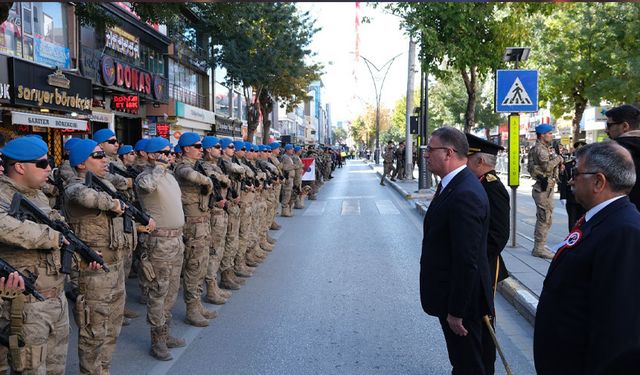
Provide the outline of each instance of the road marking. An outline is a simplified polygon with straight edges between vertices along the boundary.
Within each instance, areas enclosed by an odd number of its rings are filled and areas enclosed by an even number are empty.
[[[375,203],[380,214],[381,215],[399,215],[400,213],[399,211],[393,203],[389,200],[379,200],[375,202]]]
[[[323,214],[326,207],[327,202],[325,201],[315,201],[310,204],[306,210],[304,211],[303,216],[319,216]]]
[[[360,214],[360,201],[358,200],[345,200],[342,202],[342,206],[341,215],[344,216],[359,216]]]
[[[338,196],[328,197],[325,199],[330,200],[339,200],[358,199],[372,199],[376,197],[373,195],[368,195],[366,196]]]

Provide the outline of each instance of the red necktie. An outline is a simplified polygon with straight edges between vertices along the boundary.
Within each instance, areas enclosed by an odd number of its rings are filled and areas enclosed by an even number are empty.
[[[576,223],[571,231],[569,235],[565,240],[565,244],[559,249],[558,250],[554,256],[553,260],[554,260],[559,257],[559,255],[569,246],[566,242],[569,237],[573,233],[577,231],[579,231],[580,227],[585,223],[585,215],[582,215]]]

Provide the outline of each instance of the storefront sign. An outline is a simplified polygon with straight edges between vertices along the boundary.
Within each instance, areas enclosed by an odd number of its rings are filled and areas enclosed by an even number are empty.
[[[109,48],[126,56],[136,59],[136,60],[140,58],[140,42],[139,38],[117,27],[114,27],[106,31],[105,40],[105,47]]]
[[[186,119],[197,121],[209,124],[213,124],[215,121],[215,116],[214,112],[209,111],[196,107],[177,101],[176,104],[176,114],[178,117],[182,117]]]
[[[8,57],[0,54],[0,103],[10,103],[11,95],[11,85],[9,84],[8,63]]]
[[[11,80],[11,104],[42,108],[46,108],[69,113],[73,112],[85,114],[91,114],[92,88],[91,81],[85,78],[66,73],[14,58],[10,58],[9,67]]]
[[[67,69],[71,67],[70,51],[69,48],[63,47],[43,40],[35,37],[34,42],[34,61],[46,65],[55,66]]]
[[[60,117],[47,116],[13,111],[11,114],[12,120],[12,124],[17,125],[28,125],[38,127],[66,129],[72,129],[76,131],[87,131],[87,121]]]
[[[110,113],[99,111],[94,108],[89,118],[92,122],[98,122],[105,123],[109,124],[109,126],[111,129],[114,125],[115,119],[115,115],[112,113]]]
[[[104,84],[108,86],[114,86],[124,88],[159,101],[167,101],[166,80],[162,77],[131,66],[128,64],[117,60],[110,56],[104,56],[101,61],[101,73]]]
[[[170,124],[166,123],[157,123],[156,126],[156,135],[164,138],[169,139],[170,137]]]
[[[113,97],[111,103],[112,105],[112,109],[119,111],[135,114],[139,113],[138,112],[139,106],[139,99],[137,95],[117,95]]]

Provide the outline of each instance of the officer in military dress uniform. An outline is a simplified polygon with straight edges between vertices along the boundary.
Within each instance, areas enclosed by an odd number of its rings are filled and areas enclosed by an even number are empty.
[[[559,171],[562,167],[563,158],[559,155],[557,155],[551,144],[553,139],[553,127],[548,124],[541,124],[536,127],[537,140],[533,148],[529,151],[528,158],[528,171],[531,177],[536,181],[532,189],[532,196],[536,205],[536,221],[534,233],[534,247],[532,253],[533,256],[549,259],[553,258],[553,254],[545,248],[548,232],[552,223],[553,205],[553,194]]]
[[[497,153],[505,148],[498,145],[470,134],[466,133],[469,148],[467,166],[479,179],[488,197],[490,209],[490,219],[487,240],[487,254],[494,297],[498,283],[509,276],[503,260],[500,254],[508,241],[509,237],[510,208],[508,192],[497,175],[495,170]],[[488,375],[492,375],[494,371],[495,355],[495,346],[490,336],[482,336],[483,360]],[[493,317],[491,317],[492,323],[494,323]]]

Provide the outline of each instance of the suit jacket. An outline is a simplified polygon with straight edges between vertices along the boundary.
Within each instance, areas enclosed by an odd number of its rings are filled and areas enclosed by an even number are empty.
[[[424,219],[424,235],[422,247],[420,278],[420,291],[422,307],[427,314],[443,318],[448,314],[464,318],[478,318],[493,311],[493,301],[487,256],[487,239],[489,220],[489,205],[486,193],[477,177],[470,172],[468,168],[464,168],[449,183],[431,203]]]
[[[629,372],[611,372],[640,352],[640,214],[626,195],[607,206],[581,226],[582,237],[574,246],[563,250],[550,265],[539,301],[536,316],[534,336],[534,357],[538,375],[605,374],[632,373],[639,371],[638,367]],[[636,356],[636,363],[640,363],[640,357]]]
[[[490,207],[490,220],[488,233],[487,250],[490,273],[491,284],[495,289],[495,283],[506,279],[509,275],[504,262],[500,254],[503,250],[509,239],[510,222],[510,211],[509,194],[494,170],[484,174],[480,180],[483,187],[487,195]],[[498,274],[496,279],[496,271]]]

